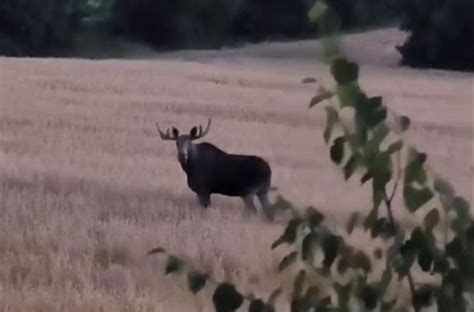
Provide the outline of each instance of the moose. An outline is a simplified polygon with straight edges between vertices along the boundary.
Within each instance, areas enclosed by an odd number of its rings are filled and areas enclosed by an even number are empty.
[[[176,127],[168,128],[164,133],[160,128],[157,121],[156,126],[162,140],[167,141],[175,141],[177,150],[177,158],[183,170],[187,176],[188,187],[196,194],[201,207],[206,208],[211,205],[211,194],[217,194],[242,198],[246,208],[250,211],[256,211],[260,216],[264,215],[269,221],[273,220],[274,216],[268,197],[269,191],[277,189],[271,186],[272,171],[268,163],[260,157],[252,155],[244,155],[227,153],[214,145],[207,142],[195,144],[193,141],[203,138],[209,131],[211,123],[210,117],[205,130],[201,125],[192,127],[188,134],[181,134]],[[260,209],[256,208],[254,201],[256,197],[260,203]]]

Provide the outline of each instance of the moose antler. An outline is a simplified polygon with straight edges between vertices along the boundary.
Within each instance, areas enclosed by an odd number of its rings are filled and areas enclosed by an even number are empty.
[[[156,123],[156,127],[159,133],[162,140],[175,140],[176,138],[170,135],[170,129],[167,129],[165,134],[159,127],[159,125],[157,121]]]
[[[208,121],[208,123],[205,130],[203,132],[202,125],[199,125],[198,132],[192,139],[193,140],[199,139],[205,136],[209,131],[211,123],[211,118],[209,118]]]

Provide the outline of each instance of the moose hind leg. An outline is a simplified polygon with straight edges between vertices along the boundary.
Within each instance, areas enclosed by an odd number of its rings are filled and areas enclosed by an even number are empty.
[[[201,194],[197,194],[198,200],[200,205],[205,208],[209,207],[211,202],[210,199],[210,194],[200,193]]]
[[[273,221],[274,219],[274,214],[272,206],[269,201],[268,198],[268,193],[265,189],[265,191],[259,191],[261,192],[257,193],[257,196],[262,207],[261,208],[263,211],[266,217],[269,221]]]
[[[257,209],[255,205],[254,200],[255,195],[254,194],[250,194],[248,195],[242,196],[246,209],[249,214],[257,212]]]

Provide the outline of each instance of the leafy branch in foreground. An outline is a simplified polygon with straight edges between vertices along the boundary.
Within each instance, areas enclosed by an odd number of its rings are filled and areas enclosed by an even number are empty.
[[[362,220],[364,229],[371,232],[373,238],[380,237],[386,241],[386,270],[398,275],[399,280],[407,279],[411,296],[411,304],[414,311],[420,311],[423,307],[436,305],[441,312],[449,306],[450,311],[466,311],[468,294],[472,296],[474,289],[474,241],[472,235],[474,225],[467,200],[456,194],[451,184],[430,171],[427,166],[427,155],[408,145],[403,139],[403,135],[410,127],[410,118],[393,113],[393,122],[389,126],[388,111],[380,96],[370,97],[360,88],[358,82],[359,66],[343,57],[336,57],[331,64],[331,72],[336,82],[334,90],[320,89],[310,102],[310,109],[325,101],[330,103],[325,107],[326,115],[326,125],[323,136],[325,141],[330,147],[330,158],[338,166],[342,168],[346,180],[350,179],[356,172],[360,172],[360,184],[371,183],[373,205],[369,214]],[[406,234],[394,215],[393,200],[401,183],[403,202],[408,213],[415,215],[424,215],[423,223],[414,227],[410,235]],[[439,282],[428,283],[417,285],[414,279],[414,273],[438,276]],[[435,237],[441,230],[441,222],[445,222],[443,242]],[[359,215],[352,215],[348,228],[352,229]],[[434,207],[435,196],[439,199],[443,210]],[[413,265],[418,262],[418,270]],[[381,300],[380,292],[377,299]]]
[[[434,174],[427,166],[427,155],[405,142],[404,137],[410,126],[410,118],[390,112],[393,120],[389,121],[389,112],[380,96],[368,97],[358,84],[359,67],[341,56],[331,62],[331,72],[337,84],[332,91],[322,87],[309,103],[311,108],[325,102],[326,123],[323,138],[329,148],[329,155],[334,164],[341,168],[346,180],[354,179],[357,175],[361,186],[370,183],[372,206],[366,217],[360,212],[352,213],[346,225],[346,235],[352,235],[354,230],[359,227],[383,244],[369,253],[348,243],[343,234],[326,227],[324,215],[314,207],[299,209],[280,195],[274,205],[274,209],[290,211],[291,218],[280,236],[271,245],[272,250],[284,244],[294,248],[280,260],[277,271],[281,272],[300,264],[300,268],[294,279],[290,307],[292,312],[317,311],[418,311],[427,307],[435,307],[440,311],[471,311],[474,294],[474,223],[468,201],[457,194],[450,183]],[[249,311],[275,311],[273,295],[266,301],[243,295],[230,283],[217,284],[213,297],[215,311],[235,311],[245,301],[249,301]],[[413,215],[413,220],[423,220],[412,226],[399,223],[394,212],[404,212],[395,206],[394,199],[400,189],[406,213]],[[208,275],[192,270],[188,273],[189,288],[194,293],[199,292],[210,279]],[[184,265],[176,256],[168,256],[165,273],[182,272]],[[390,287],[405,280],[408,284],[406,299],[400,287],[390,293]],[[156,253],[163,253],[164,249],[155,249]]]
[[[299,266],[293,281],[293,290],[289,304],[291,312],[322,311],[417,311],[434,306],[439,311],[465,312],[474,310],[474,223],[469,202],[456,193],[452,185],[429,169],[427,163],[428,156],[406,142],[404,138],[411,125],[409,117],[390,112],[380,96],[368,96],[358,84],[359,66],[345,58],[336,45],[325,51],[326,57],[331,58],[330,70],[336,84],[331,90],[321,86],[309,103],[309,108],[316,108],[324,102],[326,120],[323,138],[329,149],[329,156],[333,163],[341,169],[345,180],[358,178],[361,187],[370,184],[372,204],[369,213],[355,212],[349,217],[344,234],[328,227],[323,214],[315,208],[299,209],[280,195],[274,205],[275,210],[290,211],[291,216],[283,232],[271,245],[272,250],[284,244],[293,249],[279,261],[278,272]],[[214,293],[213,300],[216,311],[234,311],[248,301],[250,311],[275,311],[274,299],[281,292],[278,288],[267,301],[243,295],[230,283],[219,284]],[[309,15],[334,36],[338,27],[325,4],[319,0]],[[344,236],[352,236],[355,228],[361,228],[369,234],[377,246],[368,252],[349,243]],[[174,256],[168,258],[165,272],[181,269]],[[394,213],[409,213],[414,225],[402,224]],[[197,293],[203,280],[194,282],[190,290]],[[396,207],[395,198],[401,192],[403,207]],[[302,83],[316,83],[316,78],[304,78]],[[405,280],[408,287],[400,287]]]
[[[346,226],[346,235],[352,235],[355,228],[362,227],[374,239],[379,238],[383,245],[376,248],[370,254],[347,243],[343,235],[332,230],[325,225],[324,215],[315,208],[298,209],[281,196],[274,205],[274,209],[291,211],[291,218],[280,237],[272,243],[272,250],[284,244],[295,248],[281,259],[277,269],[281,272],[299,263],[302,267],[295,276],[290,305],[292,311],[408,311],[410,306],[415,312],[427,307],[435,307],[440,311],[468,311],[474,295],[474,225],[468,201],[457,194],[452,185],[429,170],[427,163],[427,155],[406,143],[403,137],[410,127],[410,118],[392,113],[393,120],[389,122],[389,112],[380,96],[370,97],[361,89],[357,81],[359,73],[358,65],[338,56],[331,62],[331,72],[337,84],[332,91],[322,87],[310,101],[309,107],[316,107],[323,102],[329,103],[325,106],[326,122],[323,137],[329,148],[330,159],[342,170],[346,181],[359,175],[360,185],[371,183],[372,207],[366,217],[359,211],[351,215]],[[227,282],[217,286],[212,299],[217,311],[235,311],[245,301],[249,301],[249,311],[274,311],[274,296],[267,301],[241,295],[233,285]],[[396,218],[394,211],[404,212],[393,205],[398,190],[401,190],[405,211],[422,221],[414,226],[402,225]],[[208,275],[192,270],[188,272],[188,285],[193,294],[199,292],[210,280]],[[176,256],[168,256],[165,273],[182,272],[184,265]],[[406,279],[408,286],[408,299],[404,298],[401,291],[390,292],[389,288],[395,284],[397,275],[399,284]],[[164,253],[164,249],[157,249],[151,252]],[[376,272],[375,267],[383,267],[382,272]]]
[[[159,247],[149,250],[147,255],[160,255],[165,261],[165,265],[164,274],[185,274],[188,288],[191,292],[195,295],[201,291],[206,287],[214,287],[212,301],[216,312],[228,312],[238,310],[246,302],[248,302],[248,312],[271,312],[275,311],[274,302],[281,293],[281,289],[275,289],[266,301],[260,298],[256,298],[252,295],[243,295],[231,282],[217,282],[208,274],[194,269],[188,264],[176,256],[167,252],[164,248]]]

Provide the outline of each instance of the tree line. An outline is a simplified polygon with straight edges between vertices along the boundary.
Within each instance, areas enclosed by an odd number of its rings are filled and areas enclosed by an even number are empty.
[[[473,70],[474,64],[474,0],[428,0],[420,1],[400,0],[192,0],[0,0],[0,55],[15,56],[60,56],[72,46],[77,35],[83,30],[85,25],[97,25],[110,36],[118,36],[145,43],[159,49],[202,48],[218,48],[246,42],[258,42],[263,40],[308,38],[320,35],[318,27],[309,22],[308,11],[318,1],[324,2],[337,14],[340,29],[347,30],[367,26],[374,26],[389,22],[397,23],[400,29],[408,32],[409,36],[404,44],[397,48],[403,59],[401,63],[414,66]]]

